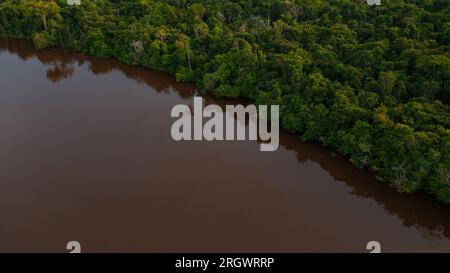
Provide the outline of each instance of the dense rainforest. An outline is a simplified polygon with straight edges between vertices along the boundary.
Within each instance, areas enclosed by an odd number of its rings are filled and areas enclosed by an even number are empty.
[[[382,6],[370,6],[363,0],[125,0],[81,0],[81,5],[68,5],[67,1],[7,0],[0,4],[0,36],[31,39],[37,47],[64,46],[97,57],[114,57],[125,63],[167,71],[176,75],[178,80],[196,82],[200,92],[210,92],[219,97],[245,97],[258,104],[280,104],[282,128],[299,134],[302,141],[315,141],[334,148],[351,159],[356,166],[369,168],[375,172],[379,179],[406,193],[421,191],[433,194],[438,200],[450,204],[450,0],[382,0]]]

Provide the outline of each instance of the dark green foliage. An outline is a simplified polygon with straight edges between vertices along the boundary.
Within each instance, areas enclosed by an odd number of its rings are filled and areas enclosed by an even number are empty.
[[[331,146],[350,157],[354,165],[370,167],[383,180],[393,185],[401,192],[427,191],[443,202],[450,204],[450,0],[382,0],[382,7],[369,6],[362,0],[245,0],[126,0],[82,0],[82,6],[68,6],[65,1],[34,1],[12,0],[0,4],[0,36],[18,37],[33,40],[38,47],[53,46],[68,46],[87,54],[102,57],[114,57],[126,63],[169,71],[183,81],[195,81],[202,92],[210,91],[220,97],[246,97],[259,104],[281,104],[281,124],[287,130],[298,133],[303,141],[316,141]]]

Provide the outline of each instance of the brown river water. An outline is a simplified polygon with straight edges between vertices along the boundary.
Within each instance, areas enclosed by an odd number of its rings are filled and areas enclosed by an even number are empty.
[[[402,195],[374,178],[372,173],[354,168],[346,159],[319,145],[301,143],[294,134],[281,132],[279,149],[275,152],[260,152],[258,143],[250,141],[206,142],[176,142],[171,138],[170,129],[174,121],[170,116],[171,108],[179,103],[191,105],[196,86],[178,83],[168,74],[122,64],[116,61],[86,57],[65,49],[52,49],[37,51],[27,42],[14,40],[0,40],[0,252],[67,252],[66,243],[73,240],[81,242],[82,252],[366,252],[367,241],[380,241],[383,252],[450,252],[450,208],[421,195]],[[236,100],[219,100],[207,97],[207,104],[239,104]]]

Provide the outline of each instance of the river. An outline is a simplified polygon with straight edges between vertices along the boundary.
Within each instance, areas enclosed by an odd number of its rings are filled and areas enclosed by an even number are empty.
[[[374,178],[370,172],[353,167],[348,160],[319,145],[302,143],[297,136],[284,132],[280,133],[280,148],[275,152],[260,152],[258,143],[250,141],[194,142],[176,142],[171,138],[170,129],[174,121],[169,114],[175,104],[191,105],[196,86],[178,83],[169,74],[122,64],[116,61],[87,57],[66,49],[35,50],[29,42],[0,39],[0,252],[67,252],[66,245],[69,241],[80,241],[83,252],[365,252],[368,241],[380,241],[383,252],[450,252],[450,208],[422,195],[402,195]],[[207,104],[235,104],[239,101],[207,98]]]

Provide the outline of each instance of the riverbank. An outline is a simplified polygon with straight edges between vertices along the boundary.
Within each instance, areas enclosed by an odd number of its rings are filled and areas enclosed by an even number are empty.
[[[3,35],[32,39],[37,47],[64,46],[98,57],[113,57],[125,63],[167,71],[175,75],[179,81],[195,81],[201,93],[211,90],[216,97],[245,97],[257,104],[280,104],[282,127],[300,135],[303,141],[314,141],[332,147],[350,158],[355,166],[370,168],[377,176],[402,192],[410,193],[420,191],[432,193],[439,201],[450,203],[450,137],[449,128],[450,112],[447,102],[445,81],[448,76],[448,51],[445,45],[444,29],[421,37],[413,37],[407,32],[367,41],[367,28],[374,27],[368,37],[375,37],[395,26],[392,22],[405,15],[395,12],[401,9],[410,13],[417,12],[402,2],[385,4],[385,15],[394,20],[381,28],[376,11],[366,5],[354,4],[351,8],[359,12],[348,16],[342,21],[330,14],[329,21],[314,21],[312,14],[289,19],[281,14],[269,16],[269,22],[261,21],[263,11],[257,7],[239,10],[239,4],[225,5],[220,9],[207,3],[183,7],[161,1],[138,7],[124,1],[116,5],[86,1],[79,7],[59,6],[53,2],[44,7],[37,7],[30,1],[26,4],[5,3],[1,5]],[[415,3],[423,6],[423,12],[435,20],[445,20],[445,7],[432,8],[420,3]],[[340,3],[328,3],[317,10],[323,10],[322,18],[329,14],[328,5],[336,5],[336,10],[341,11]],[[230,9],[247,16],[231,19],[233,15],[220,12]],[[412,39],[416,44],[412,48],[405,45],[402,39]],[[426,27],[427,21],[418,21],[416,28]],[[300,6],[307,13],[314,10],[312,6]],[[350,23],[363,19],[368,25]],[[46,11],[45,20],[38,16],[42,10]],[[436,44],[427,43],[429,37],[435,38]],[[438,77],[428,74],[433,70]]]

